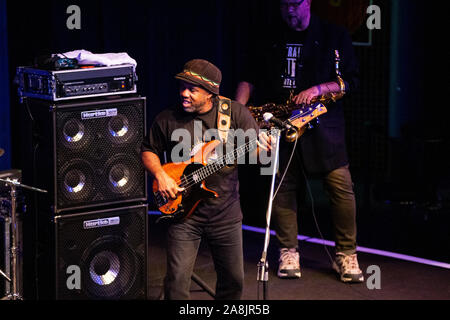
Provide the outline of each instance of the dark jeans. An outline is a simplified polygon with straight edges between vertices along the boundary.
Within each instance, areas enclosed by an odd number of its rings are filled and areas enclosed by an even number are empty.
[[[356,206],[352,180],[348,165],[332,171],[323,176],[324,187],[329,196],[330,202],[336,252],[342,252],[346,254],[352,254],[356,252]],[[277,239],[281,248],[298,248],[298,225],[297,214],[299,197],[304,197],[307,191],[305,187],[305,180],[297,153],[296,152],[283,182],[273,204],[273,216],[274,222],[273,226],[276,232]],[[285,167],[280,166],[279,176],[282,174]]]
[[[191,278],[202,237],[206,242],[211,252],[217,276],[215,300],[236,300],[241,298],[243,287],[244,274],[243,259],[242,230],[242,223],[239,222],[214,226],[198,223],[190,219],[181,223],[173,224],[168,227],[167,238],[167,272],[165,280],[165,299],[172,300],[185,300],[190,299],[190,294]]]

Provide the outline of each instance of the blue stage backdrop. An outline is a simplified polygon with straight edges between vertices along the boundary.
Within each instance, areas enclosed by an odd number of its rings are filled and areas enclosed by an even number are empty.
[[[11,141],[10,134],[10,112],[9,89],[8,62],[7,30],[6,0],[0,0],[0,148],[6,152],[0,158],[0,170],[10,169],[11,163],[11,150],[10,145]]]

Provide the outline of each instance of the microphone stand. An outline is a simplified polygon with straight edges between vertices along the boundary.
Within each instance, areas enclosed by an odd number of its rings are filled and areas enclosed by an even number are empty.
[[[266,215],[266,226],[264,246],[261,259],[258,264],[257,281],[263,285],[263,300],[268,300],[268,273],[269,267],[267,259],[267,254],[270,238],[270,223],[271,219],[274,190],[275,183],[278,166],[279,150],[280,134],[280,130],[275,130],[275,136],[276,142],[275,155],[272,170],[272,178],[270,194],[268,207]],[[274,135],[271,136],[274,137]],[[259,289],[259,283],[258,286]]]
[[[20,247],[19,238],[18,223],[18,219],[16,211],[16,188],[17,186],[38,192],[47,193],[47,191],[25,185],[13,180],[0,178],[0,182],[5,183],[10,186],[11,204],[11,215],[12,237],[12,246],[10,246],[11,256],[12,257],[10,262],[12,275],[11,278],[7,277],[5,278],[12,283],[12,289],[10,293],[6,296],[0,299],[1,300],[23,300],[22,296],[20,292],[21,276],[19,273],[20,265],[20,258],[19,253]]]
[[[0,275],[5,278],[8,282],[11,282],[12,281],[11,278],[8,277],[6,273],[4,273],[0,268]]]
[[[203,289],[213,298],[215,298],[215,294],[214,290],[209,287],[197,274],[193,273],[191,277],[192,280]]]

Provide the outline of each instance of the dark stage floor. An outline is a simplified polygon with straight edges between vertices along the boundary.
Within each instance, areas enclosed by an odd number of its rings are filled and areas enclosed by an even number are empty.
[[[428,265],[362,252],[358,253],[360,265],[369,284],[376,285],[370,266],[379,267],[379,288],[369,289],[368,283],[348,285],[340,282],[331,267],[331,263],[324,245],[312,243],[307,241],[300,241],[302,278],[294,280],[283,280],[276,277],[277,260],[277,252],[274,236],[272,236],[268,255],[269,263],[268,300],[446,300],[450,299],[450,269]],[[155,224],[156,216],[150,214],[149,237],[149,298],[154,301],[161,298],[163,279],[165,272],[165,252],[163,242],[163,227]],[[264,234],[244,230],[245,285],[243,296],[243,300],[258,300],[258,286],[259,290],[259,297],[262,298],[262,285],[256,280],[257,274],[257,265],[262,253],[264,242]],[[196,263],[195,272],[205,283],[214,289],[215,279],[214,267],[207,248],[202,246]],[[191,289],[191,299],[196,300],[212,300],[212,297],[193,281]],[[327,247],[329,252],[333,253],[333,247]]]

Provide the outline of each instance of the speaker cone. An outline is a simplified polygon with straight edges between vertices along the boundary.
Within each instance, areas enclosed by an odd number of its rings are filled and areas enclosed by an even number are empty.
[[[137,276],[143,270],[139,270],[138,258],[130,246],[125,239],[118,237],[109,235],[100,238],[93,242],[85,251],[82,258],[82,263],[83,269],[82,276],[83,287],[90,298],[97,299],[116,299],[127,295],[127,294],[136,281]]]
[[[72,118],[66,121],[61,124],[60,135],[60,142],[66,147],[70,149],[79,149],[84,147],[88,144],[91,139],[91,135],[89,133],[89,129],[87,129],[82,122],[74,118]]]
[[[120,154],[115,156],[106,163],[106,170],[105,174],[107,177],[107,184],[109,189],[116,194],[123,194],[129,192],[138,186],[140,182],[141,177],[138,175],[141,171],[138,169],[141,164],[137,162],[134,158],[124,154]]]
[[[120,271],[120,261],[116,254],[110,251],[102,251],[95,256],[92,260],[89,267],[90,275],[92,281],[99,285],[108,285],[115,281]]]
[[[109,119],[107,127],[108,131],[108,136],[111,141],[115,144],[129,143],[136,135],[137,124],[131,120],[125,115],[121,114]],[[135,119],[134,114],[131,119]]]
[[[59,176],[59,189],[64,196],[68,200],[72,200],[83,201],[90,198],[92,193],[92,182],[94,173],[93,169],[88,162],[80,159],[75,159],[70,162],[61,168]]]

